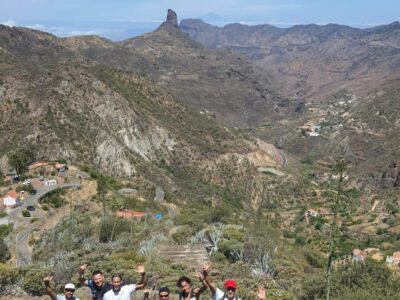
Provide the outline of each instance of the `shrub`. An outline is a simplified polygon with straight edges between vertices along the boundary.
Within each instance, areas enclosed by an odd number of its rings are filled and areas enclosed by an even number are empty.
[[[0,290],[4,290],[2,289],[7,285],[15,283],[17,280],[17,273],[18,273],[16,268],[9,266],[11,265],[1,264],[0,262]]]
[[[23,210],[22,212],[22,216],[25,217],[31,217],[31,215],[29,211],[27,210]]]
[[[188,244],[190,242],[191,238],[196,232],[194,228],[193,227],[185,226],[181,228],[179,228],[173,235],[172,233],[172,237],[175,243],[182,245]]]
[[[3,218],[7,216],[7,213],[3,211],[0,211],[0,218]]]
[[[306,245],[307,241],[306,237],[302,236],[297,236],[295,240],[295,244],[301,246],[302,246]]]
[[[34,266],[30,266],[25,268],[25,267],[20,269],[20,275],[22,278],[22,286],[24,290],[30,294],[35,295],[39,295],[43,294],[43,290],[44,290],[42,278],[46,277],[46,271],[38,266]]]
[[[244,242],[246,237],[244,231],[235,227],[226,226],[228,227],[226,228],[225,229],[223,234],[224,238],[225,238],[229,240],[235,240],[240,242]]]
[[[100,224],[100,242],[104,243],[107,242],[113,241],[120,235],[126,233],[124,232],[129,232],[131,227],[129,222],[127,220],[121,219],[114,217],[108,217],[110,218],[103,219]]]
[[[6,262],[9,258],[10,260],[10,253],[8,248],[2,237],[0,237],[0,262]]]
[[[40,199],[40,203],[48,204],[46,205],[48,206],[50,205],[56,208],[58,208],[64,205],[64,200],[61,196],[65,194],[65,191],[66,190],[57,188],[57,189],[54,190],[50,192]]]
[[[222,253],[218,251],[216,252],[214,252],[211,256],[211,258],[210,256],[212,262],[222,262],[226,261],[225,255]]]
[[[314,159],[312,157],[308,156],[307,156],[303,158],[299,161],[303,164],[309,165],[313,165],[314,161]]]
[[[17,191],[15,192],[20,192],[26,189],[26,186],[22,185],[18,185],[15,190]]]

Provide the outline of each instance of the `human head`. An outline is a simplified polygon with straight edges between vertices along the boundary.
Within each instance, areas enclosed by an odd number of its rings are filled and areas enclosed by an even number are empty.
[[[101,287],[104,285],[104,277],[103,273],[99,270],[97,270],[92,273],[92,280],[96,286]]]
[[[75,285],[71,283],[67,283],[64,288],[64,294],[66,299],[72,299],[73,295],[75,291]]]
[[[190,293],[191,287],[191,282],[190,278],[186,277],[187,276],[183,276],[179,278],[177,282],[177,285],[186,295]]]
[[[170,291],[169,291],[168,287],[161,287],[159,290],[159,299],[162,300],[169,300],[169,295]]]
[[[113,291],[119,291],[121,287],[123,282],[122,280],[122,276],[120,274],[116,274],[112,276],[112,278],[111,282]]]
[[[234,299],[234,298],[236,294],[237,285],[235,281],[236,280],[227,279],[224,285],[225,291],[225,293],[228,299]]]

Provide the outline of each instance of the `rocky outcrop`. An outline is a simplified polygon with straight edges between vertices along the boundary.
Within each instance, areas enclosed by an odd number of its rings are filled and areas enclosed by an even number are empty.
[[[178,27],[177,15],[176,12],[171,9],[168,9],[167,17],[166,19],[166,23],[172,25],[170,26]]]

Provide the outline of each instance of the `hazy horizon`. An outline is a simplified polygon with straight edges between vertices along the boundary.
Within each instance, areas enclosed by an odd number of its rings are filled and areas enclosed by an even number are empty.
[[[385,1],[385,5],[372,1],[353,0],[349,1],[285,0],[222,0],[216,3],[210,0],[205,0],[200,3],[190,0],[186,1],[142,0],[119,0],[115,1],[97,0],[88,0],[84,2],[76,0],[0,0],[0,23],[4,25],[26,27],[48,32],[60,37],[65,37],[79,35],[98,35],[116,41],[140,35],[155,30],[165,19],[168,7],[175,10],[179,21],[186,19],[201,19],[210,24],[221,27],[231,23],[240,23],[250,25],[268,24],[279,27],[286,28],[291,26],[312,24],[323,25],[331,23],[359,28],[366,28],[389,24],[399,20],[397,12],[400,11],[400,2],[392,0]]]

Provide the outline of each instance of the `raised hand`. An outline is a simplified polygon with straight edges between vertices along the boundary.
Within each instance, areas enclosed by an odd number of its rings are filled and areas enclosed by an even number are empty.
[[[202,270],[204,271],[202,272],[208,273],[210,269],[210,265],[208,263],[204,263],[203,266]]]
[[[200,273],[195,273],[194,276],[195,277],[201,281],[205,280],[204,279],[203,275]]]
[[[47,285],[52,281],[54,276],[47,276],[43,278],[44,283]]]
[[[87,269],[88,265],[89,264],[84,264],[80,266],[79,269],[80,272],[83,272]]]
[[[266,298],[266,292],[264,287],[262,286],[258,286],[257,295],[257,300],[265,300]]]
[[[143,265],[144,264],[138,264],[137,266],[136,264],[135,271],[135,272],[140,273],[145,273],[145,269]]]

